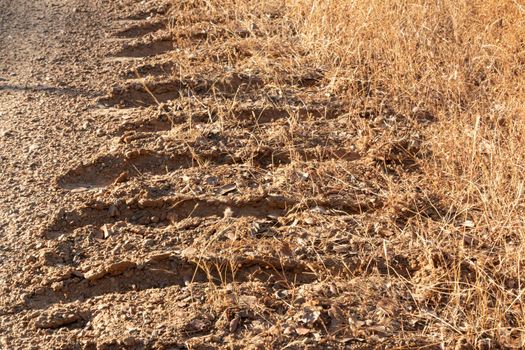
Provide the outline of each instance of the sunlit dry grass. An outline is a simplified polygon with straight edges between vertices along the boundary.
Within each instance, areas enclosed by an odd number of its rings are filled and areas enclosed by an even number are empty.
[[[523,41],[525,30],[525,8],[518,1],[298,1],[289,4],[291,13],[312,54],[329,67],[335,94],[343,94],[358,109],[371,108],[409,115],[416,110],[428,111],[437,118],[437,123],[425,132],[427,146],[433,156],[419,160],[425,174],[420,180],[424,192],[438,195],[446,209],[441,225],[430,228],[421,226],[426,249],[442,251],[450,260],[443,272],[432,268],[423,285],[413,287],[426,289],[437,283],[448,284],[442,293],[447,293],[446,303],[437,303],[433,308],[439,318],[458,336],[465,335],[478,346],[484,336],[491,335],[506,345],[519,344],[524,324],[522,304],[522,266],[524,223],[523,187],[524,183],[524,119],[523,115],[525,45]],[[476,276],[466,282],[461,274],[467,264]]]
[[[436,1],[388,0],[353,1],[331,0],[322,1],[304,0],[264,3],[245,1],[217,0],[198,3],[180,3],[175,27],[194,20],[188,15],[195,7],[213,23],[234,19],[242,30],[257,31],[262,39],[242,42],[236,51],[226,52],[234,68],[240,53],[251,52],[242,62],[244,68],[255,68],[271,77],[272,83],[281,88],[283,77],[305,68],[323,71],[323,95],[343,100],[350,115],[367,113],[380,121],[391,116],[404,116],[407,130],[401,137],[412,136],[419,145],[406,150],[406,157],[412,157],[419,170],[401,173],[401,178],[386,177],[382,180],[390,190],[384,201],[408,213],[403,223],[389,222],[399,235],[409,231],[413,240],[407,243],[421,259],[418,274],[404,281],[420,313],[428,314],[431,321],[421,331],[421,337],[431,339],[445,347],[458,345],[490,348],[497,345],[521,347],[525,339],[522,278],[525,230],[524,208],[525,122],[523,106],[525,82],[525,4],[512,0]],[[378,134],[356,119],[352,124],[360,128],[360,141],[368,151],[376,146],[366,146]],[[282,16],[279,25],[268,25],[273,10]],[[399,134],[380,133],[387,144]]]

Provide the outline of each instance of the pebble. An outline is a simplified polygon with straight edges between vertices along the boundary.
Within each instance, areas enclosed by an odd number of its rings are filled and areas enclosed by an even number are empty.
[[[68,314],[60,314],[48,316],[46,315],[42,315],[36,319],[35,324],[36,328],[45,329],[53,329],[68,325],[76,322],[80,319],[80,315],[73,313]]]
[[[122,172],[116,179],[114,182],[114,184],[116,184],[124,182],[128,180],[129,178],[129,173],[127,172]]]
[[[220,190],[219,189],[221,195],[225,195],[229,193],[237,190],[237,188],[236,184],[232,183],[233,184],[228,184],[221,187]]]
[[[461,225],[468,228],[472,228],[476,226],[475,225],[473,221],[471,220],[467,220]]]
[[[234,318],[230,321],[229,325],[229,329],[230,333],[234,333],[237,329],[240,323],[241,318],[240,318],[238,314],[236,314]]]
[[[138,265],[136,263],[129,261],[120,261],[122,262],[115,263],[107,267],[107,272],[113,276],[118,275],[123,273],[127,270],[133,268],[134,268]]]
[[[234,213],[233,214],[233,210],[229,207],[227,207],[224,211],[224,218],[228,218],[232,217]]]
[[[210,176],[205,179],[207,180],[205,180],[208,185],[210,185],[214,186],[218,184],[219,180],[216,176]]]
[[[160,199],[140,199],[138,204],[140,208],[159,208],[163,206],[164,205],[164,201],[161,197]]]
[[[120,215],[120,212],[118,208],[114,205],[110,205],[109,210],[108,208],[110,217],[116,217]]]
[[[94,281],[99,279],[105,276],[107,272],[105,270],[101,270],[97,271],[98,270],[94,270],[84,273],[84,278],[89,281]]]
[[[74,189],[73,190],[72,188],[71,193],[79,193],[84,192],[88,190],[90,190],[86,187],[79,187]]]
[[[101,229],[103,233],[103,238],[106,239],[110,237],[113,233],[113,231],[110,225],[106,224],[102,226]]]

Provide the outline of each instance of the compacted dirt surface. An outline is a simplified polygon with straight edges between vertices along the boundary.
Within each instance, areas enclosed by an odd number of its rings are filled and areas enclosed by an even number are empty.
[[[287,51],[298,49],[296,38],[284,39],[271,36],[282,20],[278,7],[262,6],[248,22],[225,17],[208,18],[200,8],[184,8],[162,1],[9,0],[0,2],[0,335],[1,349],[85,349],[382,348],[439,344],[439,336],[424,332],[427,323],[439,322],[434,314],[418,307],[418,296],[431,297],[432,290],[417,291],[406,286],[424,279],[426,260],[411,243],[414,236],[407,224],[412,212],[425,210],[430,221],[436,209],[426,207],[398,210],[399,203],[420,203],[411,180],[419,175],[415,160],[422,137],[409,131],[415,122],[422,128],[433,120],[422,112],[406,120],[397,115],[384,120],[367,111],[353,113],[327,90],[322,70],[306,60],[283,66]],[[406,197],[393,200],[389,191],[402,172]],[[402,235],[391,226],[391,222],[407,226]],[[363,136],[363,125],[375,133]]]

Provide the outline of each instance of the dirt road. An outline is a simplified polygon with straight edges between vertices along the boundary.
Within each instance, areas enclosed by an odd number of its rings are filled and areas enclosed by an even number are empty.
[[[55,259],[53,248],[49,249],[49,242],[41,234],[42,228],[56,212],[69,207],[75,202],[75,194],[61,190],[55,184],[57,178],[84,160],[108,147],[109,135],[105,126],[106,120],[98,114],[97,98],[104,95],[109,87],[120,79],[118,72],[126,63],[108,62],[109,53],[119,44],[107,39],[116,31],[121,29],[128,16],[155,17],[155,9],[144,5],[122,2],[59,0],[42,1],[9,0],[0,2],[0,238],[1,323],[0,338],[4,349],[25,348],[44,348],[77,347],[80,343],[74,337],[34,332],[38,329],[50,329],[77,322],[66,317],[63,321],[46,321],[34,328],[34,311],[52,309],[54,303],[44,297],[36,303],[28,302],[33,294],[50,276],[36,266],[42,260]],[[77,311],[68,308],[67,312],[79,317]]]

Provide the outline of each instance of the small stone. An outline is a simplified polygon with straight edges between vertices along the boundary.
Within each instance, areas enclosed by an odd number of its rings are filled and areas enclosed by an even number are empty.
[[[205,180],[208,185],[212,185],[213,186],[217,185],[219,180],[218,179],[216,176],[210,176],[205,179],[207,180]]]
[[[475,225],[473,221],[471,220],[467,220],[461,225],[468,228],[472,228],[476,226]]]
[[[140,208],[159,208],[163,206],[164,204],[164,200],[162,199],[140,199],[138,203]]]
[[[273,221],[277,221],[279,219],[280,215],[276,213],[271,213],[267,215],[267,218]]]
[[[297,334],[302,336],[306,335],[311,332],[311,330],[307,328],[303,327],[297,327],[295,330]]]
[[[234,333],[237,329],[240,323],[241,319],[239,315],[237,313],[234,318],[230,321],[229,325],[229,329],[230,333]]]
[[[114,184],[116,184],[120,183],[125,182],[129,179],[129,175],[128,172],[123,172],[115,179]]]
[[[284,336],[285,335],[289,335],[293,334],[294,330],[291,326],[286,326],[283,331]]]
[[[301,313],[299,313],[298,317],[298,321],[304,324],[312,324],[318,320],[321,314],[319,310],[309,309],[311,308],[305,307],[304,307]]]
[[[84,187],[77,187],[79,188],[75,188],[71,190],[71,193],[79,193],[84,192],[89,190],[88,188]]]
[[[298,172],[299,176],[300,176],[301,180],[305,181],[309,178],[309,174],[305,172]]]
[[[72,313],[68,314],[44,315],[42,315],[35,320],[35,327],[41,329],[54,329],[66,326],[76,322],[82,318],[78,314]]]
[[[312,212],[322,214],[326,214],[327,212],[328,211],[324,208],[319,206],[315,206],[315,207],[311,209]]]
[[[304,222],[309,225],[313,225],[314,224],[314,220],[312,218],[308,217],[304,219]]]
[[[107,272],[104,270],[93,270],[85,273],[84,274],[84,278],[89,281],[94,281],[99,279],[105,276]]]
[[[110,217],[116,217],[120,215],[120,212],[118,208],[114,205],[110,205],[109,210],[108,208]]]
[[[114,276],[119,275],[123,273],[127,270],[136,267],[137,265],[136,263],[129,261],[120,261],[122,262],[115,263],[107,267],[107,272],[112,275]]]
[[[233,214],[233,210],[229,207],[227,207],[224,211],[224,218],[228,218],[232,217],[234,213]]]
[[[219,191],[219,192],[221,195],[225,195],[231,192],[233,192],[237,190],[237,185],[235,184],[228,184],[223,186],[222,186]]]
[[[103,239],[107,239],[108,238],[115,233],[113,231],[111,225],[106,224],[101,227],[101,228],[103,235]]]
[[[196,257],[194,256],[198,254],[198,250],[194,247],[187,247],[189,248],[185,248],[181,253],[182,256],[187,258],[191,258]]]

